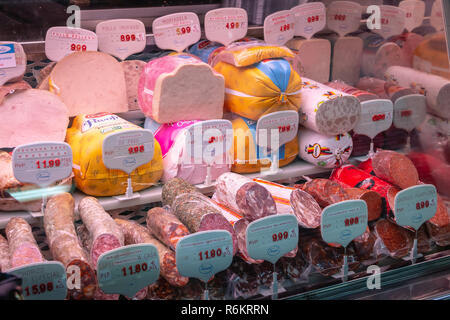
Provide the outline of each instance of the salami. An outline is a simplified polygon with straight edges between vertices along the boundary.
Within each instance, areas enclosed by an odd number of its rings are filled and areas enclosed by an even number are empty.
[[[80,216],[90,235],[90,256],[92,264],[96,269],[98,259],[102,253],[121,247],[124,243],[124,239],[122,231],[109,214],[105,211],[96,198],[90,197],[84,197],[79,204],[79,210]]]
[[[355,253],[359,259],[359,260],[363,261],[370,260],[374,258],[374,254],[373,249],[376,239],[376,237],[370,230],[368,226],[366,230],[361,236],[360,236],[354,239],[353,241],[353,245],[355,249]]]
[[[347,196],[349,200],[362,200],[366,202],[368,209],[368,221],[372,221],[377,220],[381,216],[382,208],[382,201],[381,197],[378,193],[374,191],[357,188],[344,188],[344,191]]]
[[[44,262],[45,260],[42,254],[32,233],[31,227],[23,218],[15,217],[10,219],[6,226],[5,231],[9,246],[10,258],[10,267],[13,268],[19,267],[34,263]]]
[[[338,183],[334,181],[327,179],[318,178],[306,182],[302,187],[303,191],[309,193],[317,202],[322,208],[342,201],[349,200],[345,192],[343,187]]]
[[[302,125],[309,129],[325,135],[334,135],[343,134],[353,129],[359,121],[361,110],[361,106],[359,100],[353,96],[329,87],[309,79],[303,78],[301,93],[302,94],[301,109],[303,116],[300,121]]]
[[[0,272],[6,272],[7,269],[9,269],[10,262],[9,253],[9,246],[7,241],[1,234],[0,236]]]
[[[244,176],[234,173],[228,172],[219,176],[216,182],[216,186],[214,198],[218,202],[242,215],[250,222],[266,216],[272,215],[277,213],[275,202],[268,190],[264,186],[259,184]]]
[[[337,81],[328,82],[324,84],[326,85],[337,90],[339,90],[346,93],[354,96],[361,102],[380,98],[375,94],[367,91],[366,91],[359,89],[349,85],[342,81],[336,80]]]
[[[399,226],[394,223],[384,219],[377,221],[374,228],[376,236],[378,241],[380,241],[391,257],[400,258],[408,255],[412,247],[412,238],[407,230]],[[380,252],[380,249],[377,250],[378,256]]]
[[[383,150],[378,150],[373,157],[372,160],[373,171],[377,177],[395,185],[403,189],[419,184],[419,179],[417,170],[411,160],[406,156],[393,151]]]
[[[160,277],[155,283],[148,287],[148,293],[147,298],[151,300],[172,300],[179,299],[179,293],[177,289],[169,284],[165,279]]]
[[[436,245],[441,246],[446,246],[450,245],[450,224],[447,225],[443,227],[438,227],[428,222],[427,221],[426,226],[427,230],[430,235],[431,240],[434,241]]]
[[[154,236],[158,239],[168,247],[175,251],[176,245],[181,238],[190,234],[188,230],[175,215],[171,212],[169,208],[165,208],[155,207],[148,211],[146,220],[147,228],[153,236]]]
[[[250,257],[247,250],[246,239],[246,230],[248,226],[249,222],[249,221],[245,219],[241,219],[234,224],[234,229],[237,237],[238,251],[243,260],[251,264],[258,264],[263,263],[263,260],[255,260]]]
[[[53,259],[62,263],[66,269],[72,266],[77,266],[80,268],[81,282],[81,287],[79,290],[75,289],[68,290],[72,298],[78,300],[92,298],[97,287],[96,280],[95,271],[91,268],[87,254],[80,244],[74,225],[74,200],[70,193],[63,193],[51,198],[46,205],[44,217],[44,228],[47,238],[48,243]],[[70,278],[69,272],[67,277]]]
[[[232,226],[216,207],[213,201],[196,190],[196,188],[190,185],[184,180],[177,178],[173,178],[166,183],[162,189],[162,194],[163,204],[169,204],[177,217],[187,228],[192,233],[210,230],[224,230],[229,231],[233,239],[233,254],[235,254],[237,249],[236,236]]]

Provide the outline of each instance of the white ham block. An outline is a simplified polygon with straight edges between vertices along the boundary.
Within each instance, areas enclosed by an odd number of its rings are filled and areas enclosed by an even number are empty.
[[[0,118],[2,122],[0,126],[0,148],[11,148],[19,145],[42,141],[64,141],[69,120],[69,114],[66,106],[57,96],[50,92],[36,89],[29,89],[27,90],[19,91],[7,96],[4,101],[0,106]]]
[[[343,37],[338,39],[334,42],[331,74],[331,80],[340,80],[352,85],[357,83],[360,75],[363,46],[363,40],[357,37]]]
[[[146,64],[144,61],[136,60],[129,60],[121,62],[124,71],[126,83],[127,96],[128,102],[128,108],[130,111],[135,110],[139,110],[138,95],[138,85],[140,77],[144,68]]]
[[[300,118],[300,123],[305,127],[325,135],[334,135],[343,134],[353,129],[359,120],[361,111],[361,106],[359,101],[356,97],[306,78],[302,78],[303,82],[301,92],[302,96],[301,107],[301,111],[303,114]]]
[[[0,60],[0,86],[8,82],[20,81],[25,73],[26,69],[27,62],[27,58],[24,50],[21,44],[14,42],[0,42],[0,51],[6,50],[9,48],[1,45],[8,44],[14,44],[15,64],[17,65],[13,67],[2,67],[3,61]],[[1,54],[0,58],[2,58]]]
[[[405,67],[395,66],[386,69],[385,77],[387,81],[399,86],[411,88],[426,96],[427,105],[430,112],[445,119],[450,119],[450,80],[439,76],[429,74]]]
[[[125,78],[122,66],[116,59],[106,53],[98,52],[89,51],[85,52],[77,52],[66,56],[57,63],[50,74],[49,79],[49,90],[59,96],[66,105],[69,111],[69,116],[75,116],[81,114],[92,114],[102,112],[108,112],[115,113],[128,111]]]
[[[143,113],[159,123],[170,123],[183,120],[199,120],[220,119],[223,115],[223,108],[225,92],[225,84],[224,77],[216,72],[207,64],[194,57],[183,55],[173,55],[155,59],[147,63],[139,81],[138,95],[139,105]]]
[[[314,39],[306,40],[299,38],[292,39],[285,45],[295,52],[300,60],[302,68],[300,75],[319,82],[328,82],[330,77],[331,47],[330,41],[325,39]]]

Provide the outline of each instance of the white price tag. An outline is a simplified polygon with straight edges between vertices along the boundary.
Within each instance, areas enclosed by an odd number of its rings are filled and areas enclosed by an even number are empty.
[[[72,152],[71,148],[67,143],[61,142],[39,142],[19,146],[14,149],[12,156],[12,163],[14,175],[17,180],[23,183],[29,183],[38,185],[42,187],[48,186],[54,183],[70,176],[72,172]]]
[[[146,129],[140,130],[130,130],[114,133],[108,136],[103,140],[102,155],[105,166],[110,169],[119,169],[129,174],[141,165],[148,163],[152,160],[154,152],[154,138],[152,132]]]
[[[211,165],[215,158],[227,152],[232,148],[233,138],[233,134],[232,123],[228,120],[221,119],[217,120],[208,120],[195,123],[187,129],[186,136],[186,155],[193,158],[201,163],[204,162]]]
[[[381,132],[385,131],[391,127],[393,120],[393,104],[391,100],[385,99],[373,99],[375,100],[365,101],[361,103],[361,112],[360,119],[354,129],[353,129],[355,133],[367,136],[372,139]]]
[[[110,54],[122,60],[135,53],[141,52],[145,49],[146,43],[145,25],[139,20],[133,19],[117,19],[113,20],[107,20],[96,25],[96,33],[98,37],[98,42],[99,50]]]
[[[48,59],[54,61],[58,61],[70,53],[82,51],[97,51],[98,47],[98,40],[97,36],[94,32],[80,28],[58,27],[53,27],[47,30],[45,41],[45,53]]]
[[[419,126],[425,119],[426,115],[426,100],[425,96],[417,94],[407,95],[397,99],[394,105],[394,112],[393,123],[396,128],[403,129],[410,132],[415,128]]]
[[[307,39],[311,39],[314,35],[316,33],[320,31],[325,27],[326,23],[326,8],[324,4],[320,2],[313,2],[300,5],[292,8],[291,11],[294,12],[295,19],[295,36],[302,36]]]
[[[430,23],[436,30],[437,31],[442,31],[444,28],[444,21],[442,5],[441,0],[435,0],[433,4],[430,19]]]
[[[400,8],[393,6],[386,5],[382,5],[380,8],[380,23],[381,29],[375,29],[371,30],[375,33],[378,34],[385,39],[389,38],[396,35],[402,34],[405,28],[406,14],[404,10]]]
[[[405,11],[405,28],[410,32],[415,28],[420,26],[423,22],[425,14],[425,4],[423,1],[415,0],[406,0],[399,3],[399,7]]]
[[[246,36],[248,27],[248,19],[247,12],[241,8],[222,8],[209,11],[206,14],[204,24],[206,38],[211,41],[219,42],[226,46],[237,40],[238,40]]]
[[[152,28],[156,45],[161,49],[168,49],[181,52],[191,45],[200,40],[201,34],[200,24],[197,14],[190,12],[186,12],[182,13],[177,13],[168,15],[155,19],[153,22]]]
[[[355,2],[349,1],[333,1],[327,8],[327,25],[329,29],[335,31],[341,37],[358,30],[360,26],[361,17],[362,13],[362,6]]]
[[[258,145],[263,147],[267,146],[269,149],[278,150],[281,146],[294,139],[297,135],[298,131],[299,117],[298,112],[292,110],[287,111],[281,111],[268,114],[261,117],[258,121],[256,127],[256,131],[257,135],[256,140]],[[279,136],[278,141],[273,141],[276,136]],[[279,134],[273,135],[274,131]]]
[[[266,17],[264,21],[264,39],[266,43],[274,45],[283,45],[287,42],[294,37],[295,29],[294,16],[291,10],[284,10],[272,14]]]

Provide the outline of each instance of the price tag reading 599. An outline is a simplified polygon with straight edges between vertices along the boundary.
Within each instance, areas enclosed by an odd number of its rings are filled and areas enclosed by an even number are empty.
[[[231,235],[228,231],[220,230],[200,232],[182,238],[178,243],[176,249],[176,261],[179,272],[182,276],[197,278],[205,282],[217,273],[228,268],[232,261],[233,253],[233,243]]]

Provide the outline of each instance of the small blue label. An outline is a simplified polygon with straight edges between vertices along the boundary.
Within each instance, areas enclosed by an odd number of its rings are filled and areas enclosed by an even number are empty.
[[[231,265],[232,260],[233,244],[231,235],[228,231],[220,230],[214,230],[212,231],[198,232],[194,234],[184,237],[177,243],[176,252],[176,263],[180,275],[199,279],[206,282],[217,273],[226,269]]]
[[[15,53],[14,46],[14,44],[1,44],[0,47],[0,54],[8,54]]]
[[[263,260],[268,261],[274,264],[284,255],[297,247],[298,243],[298,223],[295,216],[288,214],[284,214],[280,215],[273,215],[256,220],[249,224],[246,231],[246,240],[247,250],[250,257],[256,260]]]

